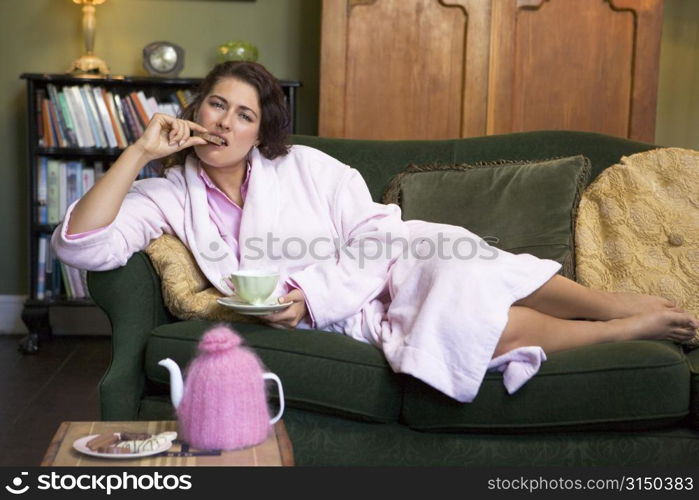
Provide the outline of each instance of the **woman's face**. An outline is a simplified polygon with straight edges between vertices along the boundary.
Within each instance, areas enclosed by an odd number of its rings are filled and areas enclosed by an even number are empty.
[[[260,126],[261,112],[258,93],[254,87],[236,78],[228,77],[220,80],[202,102],[195,118],[198,123],[207,128],[209,132],[224,138],[227,143],[221,146],[209,143],[199,146],[195,146],[196,153],[202,162],[213,167],[226,167],[237,166],[244,163],[250,150],[257,144]]]

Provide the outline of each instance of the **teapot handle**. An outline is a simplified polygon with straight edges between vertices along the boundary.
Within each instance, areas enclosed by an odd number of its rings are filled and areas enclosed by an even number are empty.
[[[268,380],[274,380],[278,387],[279,400],[280,404],[279,412],[270,421],[270,425],[273,425],[278,422],[281,418],[285,408],[285,404],[283,388],[281,382],[279,378],[276,374],[269,372],[263,374],[263,379]]]

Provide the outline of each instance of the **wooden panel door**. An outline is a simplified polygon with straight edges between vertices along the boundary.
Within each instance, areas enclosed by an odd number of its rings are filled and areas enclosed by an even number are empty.
[[[504,0],[493,2],[491,50],[493,55],[491,60],[487,133],[491,134],[544,129],[566,129],[598,132],[649,142],[654,142],[657,85],[662,19],[662,0]]]
[[[489,46],[490,4],[489,0],[323,0],[319,135],[361,139],[442,139],[486,134],[486,102]]]

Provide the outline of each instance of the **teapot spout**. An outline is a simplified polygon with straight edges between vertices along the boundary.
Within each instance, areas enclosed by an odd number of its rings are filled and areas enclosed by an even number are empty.
[[[167,358],[158,362],[159,365],[165,367],[170,372],[170,388],[171,402],[176,409],[179,405],[183,394],[183,380],[180,368],[172,359]]]

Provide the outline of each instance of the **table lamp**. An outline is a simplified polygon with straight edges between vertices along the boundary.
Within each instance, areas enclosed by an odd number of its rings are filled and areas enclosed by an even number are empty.
[[[96,24],[95,15],[95,6],[102,4],[107,0],[71,0],[76,4],[82,5],[82,11],[83,13],[82,24],[85,48],[86,53],[73,62],[68,72],[79,77],[102,77],[107,76],[110,72],[105,62],[100,58],[94,55],[93,51],[95,35],[95,28]]]

